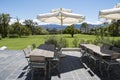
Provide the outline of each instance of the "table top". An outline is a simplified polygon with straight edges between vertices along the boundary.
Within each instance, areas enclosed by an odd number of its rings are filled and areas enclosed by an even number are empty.
[[[47,58],[53,58],[54,56],[54,51],[47,50],[41,49],[35,49],[31,52],[30,56],[33,56],[31,55],[36,56],[43,56]]]
[[[112,56],[110,55],[117,52],[114,51],[105,49],[101,49],[101,48],[102,47],[91,44],[80,44],[80,46],[86,47],[86,48],[91,50],[97,54],[101,56]]]

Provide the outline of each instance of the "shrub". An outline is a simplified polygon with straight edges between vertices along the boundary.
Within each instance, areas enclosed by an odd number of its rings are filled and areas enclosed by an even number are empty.
[[[94,42],[91,40],[86,40],[86,43],[91,44]]]
[[[58,45],[58,41],[56,37],[55,36],[51,36],[50,38],[49,36],[47,40],[46,38],[45,44],[51,44],[55,45],[56,48]]]
[[[79,45],[79,39],[78,38],[74,38],[74,40],[72,42],[74,46],[74,47],[78,47]]]
[[[119,40],[114,41],[116,40],[112,40],[113,46],[120,48],[120,40],[118,39]]]
[[[64,48],[68,47],[68,41],[64,38],[61,39],[63,40],[59,39],[60,41],[60,43],[62,40],[62,43],[61,42],[62,46]]]
[[[113,44],[109,38],[107,36],[105,39],[104,37],[101,41],[102,44],[104,44],[112,46]]]
[[[42,35],[46,35],[50,33],[46,30],[44,28],[43,30],[42,28],[41,33]]]
[[[81,45],[82,43],[84,44],[88,44],[93,41],[89,40],[87,40],[81,39],[80,42]]]
[[[59,38],[55,37],[56,36],[50,36],[52,37],[48,37],[45,42],[45,44],[52,44],[56,46],[54,47],[62,47],[60,46],[64,47],[68,47],[68,43],[66,39],[62,38],[63,39]]]
[[[80,44],[85,43],[85,41],[86,40],[82,39],[80,40]]]
[[[8,34],[9,38],[16,38],[20,37],[16,34],[9,34],[9,36]]]

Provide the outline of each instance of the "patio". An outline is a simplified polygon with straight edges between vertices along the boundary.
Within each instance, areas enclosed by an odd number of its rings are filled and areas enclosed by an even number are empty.
[[[63,55],[64,54],[68,55],[66,57],[61,59],[60,68],[60,75],[56,75],[56,73],[52,73],[55,71],[52,70],[51,78],[47,80],[107,80],[107,79],[100,76],[99,73],[100,72],[94,72],[97,74],[95,74],[87,67],[83,65],[80,61],[80,59],[81,55],[79,51],[63,51]],[[30,80],[31,74],[27,73],[27,68],[28,68],[26,59],[25,58],[22,50],[3,50],[5,51],[0,51],[0,80]],[[44,80],[43,74],[39,72],[39,73],[36,72],[34,76],[35,76],[35,79],[33,80]],[[112,80],[118,80],[120,79],[119,77],[114,77],[114,76],[113,74],[114,79],[112,77]],[[115,73],[117,73],[116,71]],[[98,76],[99,74],[99,78]]]

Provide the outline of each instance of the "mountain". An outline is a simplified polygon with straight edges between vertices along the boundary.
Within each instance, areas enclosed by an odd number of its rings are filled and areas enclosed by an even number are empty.
[[[50,29],[56,28],[58,30],[64,29],[68,26],[64,26],[63,24],[62,28],[60,25],[52,24],[48,24],[46,25],[40,25],[42,28],[47,29],[49,28]]]
[[[58,30],[64,29],[68,26],[63,25],[61,28],[61,25],[51,24],[48,24],[44,25],[38,25],[45,29],[51,29],[56,28]],[[89,28],[96,28],[94,27],[98,28],[102,26],[107,26],[102,24],[98,25],[92,24],[88,24],[89,26]],[[75,24],[75,28],[79,29],[81,26],[81,24]]]

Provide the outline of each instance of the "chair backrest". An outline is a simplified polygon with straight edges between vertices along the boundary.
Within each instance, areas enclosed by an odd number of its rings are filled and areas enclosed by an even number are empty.
[[[25,57],[29,57],[27,56],[31,53],[31,49],[32,48],[28,47],[23,50],[25,55]]]
[[[27,55],[29,53],[27,48],[26,48],[23,50],[25,55]]]
[[[30,58],[30,62],[45,62],[45,57],[43,56],[35,56],[31,55]]]
[[[27,46],[27,48],[30,54],[31,50],[32,52],[31,46]]]

